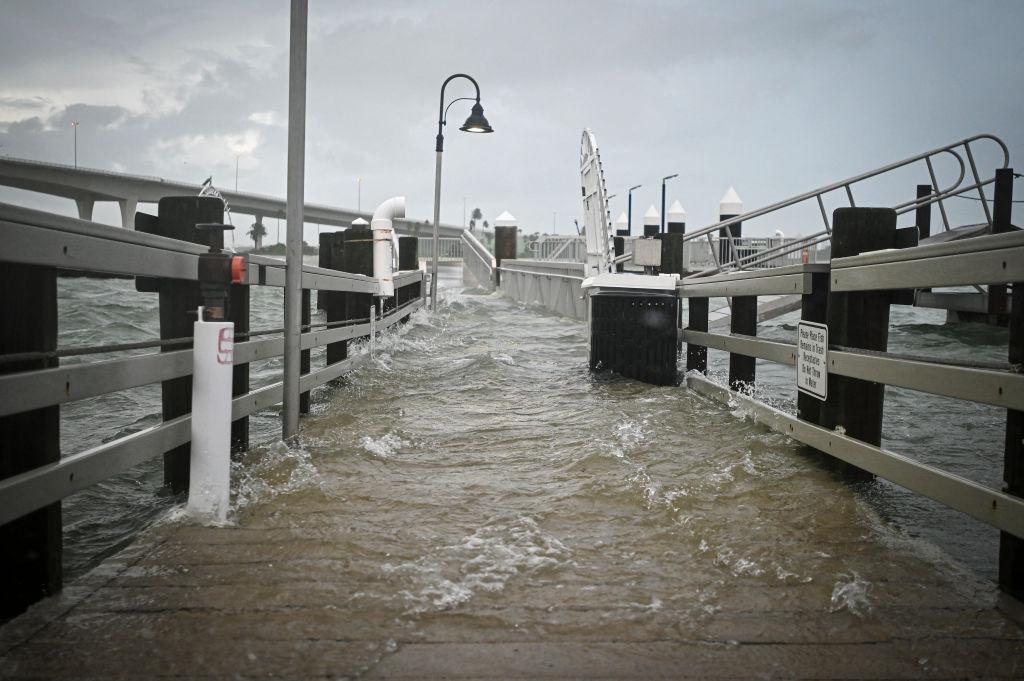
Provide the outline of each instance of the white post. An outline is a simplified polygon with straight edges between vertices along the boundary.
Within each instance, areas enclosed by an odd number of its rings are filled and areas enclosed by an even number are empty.
[[[371,359],[375,353],[376,331],[376,324],[375,320],[376,316],[376,307],[371,298],[371,303],[369,309],[370,324],[369,345],[369,352]]]
[[[204,308],[200,307],[194,330],[191,431],[190,480],[187,509],[192,516],[216,523],[226,522],[229,505],[230,463],[230,445],[234,324],[230,322],[202,322]]]

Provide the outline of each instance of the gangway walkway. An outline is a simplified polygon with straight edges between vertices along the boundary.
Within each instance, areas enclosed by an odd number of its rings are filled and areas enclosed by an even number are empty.
[[[16,679],[245,678],[1012,678],[1024,673],[1024,631],[996,609],[996,589],[884,521],[866,500],[792,443],[683,388],[659,388],[588,373],[585,324],[530,312],[500,295],[461,296],[449,290],[437,317],[419,311],[412,322],[379,342],[380,355],[319,395],[297,446],[269,445],[250,451],[235,473],[234,517],[229,527],[203,527],[171,515],[76,583],[0,629],[0,677]]]

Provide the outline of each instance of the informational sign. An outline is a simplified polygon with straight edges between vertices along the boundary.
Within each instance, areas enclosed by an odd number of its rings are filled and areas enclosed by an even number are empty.
[[[798,326],[797,378],[799,390],[822,400],[827,399],[827,388],[828,378],[827,365],[828,329],[826,325],[817,323],[801,321]]]

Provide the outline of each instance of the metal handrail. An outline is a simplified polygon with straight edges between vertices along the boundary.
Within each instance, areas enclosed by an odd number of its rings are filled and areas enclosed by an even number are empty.
[[[684,235],[684,242],[704,236],[710,238],[712,232],[786,208],[814,198],[818,202],[827,234],[832,232],[822,197],[826,194],[841,188],[845,189],[851,206],[855,206],[851,185],[921,161],[926,163],[934,190],[929,195],[896,205],[894,209],[899,215],[938,202],[945,230],[950,228],[943,201],[950,197],[977,190],[985,207],[986,219],[991,226],[991,215],[983,187],[994,182],[994,177],[983,181],[979,175],[970,143],[982,140],[990,140],[996,143],[1003,152],[1003,168],[1009,167],[1009,151],[1005,143],[997,137],[987,133],[973,136],[857,175],[746,213],[726,219]],[[956,182],[940,190],[932,161],[934,157],[947,153],[953,156],[959,164],[960,172]],[[968,164],[974,183],[963,186]],[[968,159],[967,165],[957,150],[961,146]],[[716,273],[735,261],[717,265]]]

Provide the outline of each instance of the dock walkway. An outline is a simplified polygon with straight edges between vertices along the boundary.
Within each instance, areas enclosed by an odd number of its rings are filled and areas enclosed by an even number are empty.
[[[595,378],[585,371],[586,335],[580,323],[524,312],[496,295],[452,301],[442,319],[420,318],[381,343],[381,357],[320,395],[298,445],[255,448],[240,468],[234,525],[206,528],[173,517],[142,533],[130,546],[0,630],[0,677],[14,679],[197,679],[792,678],[1019,678],[1024,676],[1024,630],[996,609],[996,589],[883,521],[857,491],[803,455],[795,444],[685,390]]]

